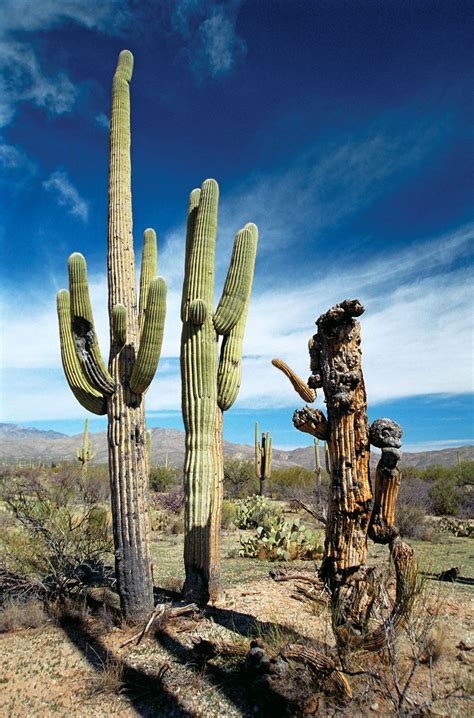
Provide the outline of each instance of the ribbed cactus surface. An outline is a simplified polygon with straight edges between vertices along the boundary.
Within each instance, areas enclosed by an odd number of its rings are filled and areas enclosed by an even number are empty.
[[[186,499],[185,508],[185,564],[186,570],[185,595],[203,604],[217,592],[219,581],[219,532],[223,489],[222,412],[231,407],[237,397],[241,380],[242,347],[244,330],[253,277],[258,233],[255,224],[248,224],[236,234],[229,270],[220,300],[214,311],[214,270],[219,191],[216,180],[207,179],[200,188],[190,192],[186,240],[185,273],[181,306],[182,330],[181,357],[183,419],[186,432],[186,449],[184,475]],[[218,357],[218,335],[223,337]]]
[[[92,448],[89,442],[89,437],[88,433],[89,423],[87,417],[85,421],[83,437],[83,444],[81,449],[77,449],[76,453],[78,461],[81,463],[81,472],[83,480],[86,479],[88,471],[88,463],[96,456],[96,452]]]
[[[261,437],[261,441],[259,441],[259,429],[258,422],[255,423],[255,470],[257,479],[259,479],[260,489],[260,495],[264,496],[264,489],[265,481],[271,477],[272,455],[272,439],[269,432],[262,433]]]
[[[153,606],[153,591],[149,537],[148,460],[143,396],[152,380],[160,357],[166,306],[166,286],[164,280],[157,276],[157,248],[155,231],[145,230],[140,283],[140,307],[137,311],[131,194],[130,124],[130,84],[133,68],[133,56],[127,49],[120,53],[113,81],[110,139],[108,214],[108,301],[110,332],[110,354],[107,368],[101,354],[89,295],[86,261],[80,253],[73,253],[69,259],[69,290],[60,290],[57,298],[62,362],[67,380],[78,401],[90,412],[108,415],[109,465],[117,579],[122,606],[126,619],[141,620]]]

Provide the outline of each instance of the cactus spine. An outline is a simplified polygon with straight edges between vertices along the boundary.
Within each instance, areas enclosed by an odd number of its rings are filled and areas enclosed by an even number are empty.
[[[259,491],[260,497],[264,495],[264,482],[271,477],[272,449],[272,440],[269,432],[262,433],[261,440],[261,444],[259,441],[259,431],[258,422],[255,423],[255,466],[256,476],[259,481]]]
[[[185,272],[181,309],[182,326],[181,359],[183,419],[186,433],[186,448],[184,470],[185,496],[185,540],[184,555],[186,574],[184,596],[204,604],[217,593],[219,582],[219,534],[223,490],[222,413],[231,407],[237,396],[240,385],[243,336],[253,277],[258,232],[255,224],[248,224],[236,234],[230,265],[221,298],[215,312],[213,307],[214,265],[219,189],[214,179],[204,181],[201,189],[191,191],[188,214],[186,241]],[[218,361],[218,334],[223,338]]]
[[[153,378],[160,356],[165,314],[166,285],[163,279],[156,276],[157,266],[156,235],[152,229],[145,230],[140,285],[140,306],[137,312],[132,224],[130,140],[130,99],[129,86],[133,69],[133,56],[127,49],[120,53],[113,81],[110,132],[108,239],[108,301],[110,332],[110,355],[107,369],[101,356],[89,298],[86,264],[83,256],[76,253],[69,258],[69,292],[61,289],[57,299],[62,357],[65,374],[74,395],[85,408],[95,413],[108,415],[109,474],[110,478],[117,581],[123,611],[127,620],[142,620],[153,606],[153,590],[149,534],[148,461],[143,395]]]
[[[88,463],[94,459],[96,455],[96,452],[92,450],[92,446],[89,444],[88,431],[88,420],[86,417],[85,421],[83,439],[83,444],[82,449],[77,449],[77,458],[81,465],[81,475],[83,480],[85,480],[87,476],[88,468]]]

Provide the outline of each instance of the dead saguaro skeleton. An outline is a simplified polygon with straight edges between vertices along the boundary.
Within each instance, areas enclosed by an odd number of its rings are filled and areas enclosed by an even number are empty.
[[[317,319],[317,332],[309,341],[311,375],[306,385],[285,363],[274,359],[273,364],[284,372],[300,396],[306,399],[319,388],[323,389],[327,410],[327,417],[319,410],[307,406],[294,412],[293,423],[297,429],[327,442],[330,464],[330,483],[324,557],[319,574],[330,591],[335,633],[340,644],[376,651],[384,646],[384,626],[368,633],[368,621],[378,592],[373,570],[365,566],[368,536],[376,543],[388,544],[395,569],[397,584],[396,599],[391,618],[396,627],[400,625],[410,605],[416,574],[416,565],[413,550],[403,542],[394,523],[396,502],[400,481],[399,462],[402,428],[390,419],[379,419],[369,428],[367,416],[367,400],[362,369],[360,325],[357,319],[365,310],[357,299],[343,301]],[[370,444],[383,450],[377,469],[373,488],[369,470]]]

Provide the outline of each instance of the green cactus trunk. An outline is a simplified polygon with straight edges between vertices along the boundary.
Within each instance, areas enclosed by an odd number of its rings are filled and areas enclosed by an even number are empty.
[[[240,386],[243,334],[252,282],[257,240],[257,228],[251,224],[239,231],[236,237],[230,266],[221,299],[215,312],[213,307],[214,265],[218,203],[218,186],[214,180],[206,180],[201,189],[193,190],[190,196],[186,243],[185,274],[181,310],[183,324],[181,350],[182,398],[183,419],[186,433],[186,449],[184,469],[185,497],[185,539],[184,556],[186,572],[184,596],[202,604],[216,596],[219,588],[219,533],[223,490],[222,413],[233,405]],[[218,362],[218,333],[224,337]]]
[[[256,476],[259,481],[259,492],[260,496],[264,496],[265,490],[265,481],[271,477],[272,455],[272,440],[269,432],[262,433],[260,444],[259,439],[258,422],[256,422],[255,429],[255,468]]]
[[[130,142],[130,101],[129,86],[133,69],[133,57],[129,51],[121,51],[113,83],[110,134],[108,249],[108,275],[110,335],[110,354],[108,371],[102,359],[94,326],[88,291],[86,265],[83,256],[75,253],[69,259],[70,293],[63,289],[58,295],[58,310],[62,356],[65,373],[74,395],[91,412],[108,415],[109,467],[117,581],[123,612],[128,621],[141,621],[153,607],[153,588],[151,559],[148,484],[148,462],[143,394],[151,383],[160,357],[165,311],[166,284],[162,278],[156,277],[157,263],[156,237],[153,230],[145,230],[140,287],[140,308],[137,312],[132,224]]]
[[[77,458],[81,465],[81,477],[84,482],[87,478],[88,468],[88,463],[96,456],[96,452],[93,452],[91,445],[89,444],[88,433],[88,420],[86,417],[85,422],[83,438],[83,446],[81,450],[77,449]]]

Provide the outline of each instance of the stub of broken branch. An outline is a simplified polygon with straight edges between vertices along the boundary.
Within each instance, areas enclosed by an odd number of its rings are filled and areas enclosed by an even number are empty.
[[[327,440],[329,434],[327,421],[322,411],[306,406],[295,411],[293,415],[293,423],[296,429],[322,440]]]
[[[283,361],[277,358],[272,360],[272,364],[286,375],[290,381],[294,389],[303,400],[310,403],[314,402],[316,398],[316,393],[315,389],[311,388]]]

